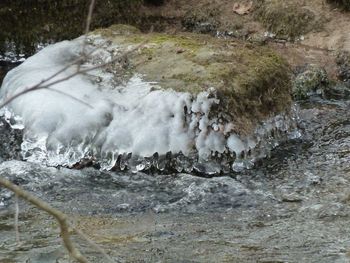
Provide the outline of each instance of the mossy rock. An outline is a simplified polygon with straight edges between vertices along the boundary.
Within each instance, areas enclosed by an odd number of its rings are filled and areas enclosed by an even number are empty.
[[[242,130],[251,130],[259,122],[271,116],[289,109],[291,104],[291,91],[290,70],[288,65],[284,59],[266,46],[257,46],[238,41],[220,39],[201,34],[187,33],[172,35],[158,33],[144,34],[140,33],[123,35],[115,34],[117,25],[108,29],[97,30],[92,34],[99,34],[117,44],[122,50],[145,43],[136,52],[129,54],[128,60],[133,72],[141,73],[147,81],[156,81],[162,89],[171,89],[181,92],[188,92],[195,95],[200,92],[215,88],[217,95],[220,100],[219,111],[228,114]]]
[[[297,75],[293,82],[293,95],[295,99],[300,100],[304,100],[309,98],[310,96],[315,94],[324,95],[327,91],[329,87],[329,81],[327,73],[324,69],[315,65],[307,65],[302,72]]]
[[[293,39],[293,40],[315,28],[316,24],[315,14],[311,11],[301,6],[301,4],[294,1],[268,0],[257,0],[257,7],[255,13],[256,18],[263,23],[267,30],[275,34],[279,38],[289,39]]]

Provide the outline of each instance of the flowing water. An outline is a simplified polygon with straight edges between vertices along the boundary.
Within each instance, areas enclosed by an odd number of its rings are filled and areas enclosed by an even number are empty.
[[[70,215],[72,222],[118,262],[349,262],[350,242],[350,192],[348,186],[350,182],[350,102],[319,100],[301,105],[300,115],[303,137],[286,142],[273,150],[268,158],[260,161],[253,169],[218,177],[207,178],[185,173],[157,174],[137,172],[102,172],[93,168],[78,170],[48,167],[20,160],[21,131],[13,131],[5,121],[1,123],[0,175],[10,179]],[[61,244],[57,225],[45,214],[20,200],[19,228],[21,243],[18,247],[15,243],[14,219],[14,195],[5,189],[0,189],[0,262],[70,262]],[[103,256],[85,241],[74,235],[75,240],[85,255],[93,262],[105,262]]]

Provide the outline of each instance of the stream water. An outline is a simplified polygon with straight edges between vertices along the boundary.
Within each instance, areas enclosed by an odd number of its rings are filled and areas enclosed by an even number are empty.
[[[253,169],[220,177],[206,178],[188,174],[151,174],[124,172],[102,172],[92,168],[77,170],[48,167],[21,161],[19,156],[20,132],[14,131],[4,122],[0,123],[1,156],[0,175],[10,179],[71,216],[72,222],[105,250],[107,254],[118,262],[349,262],[350,244],[350,190],[350,103],[346,101],[331,101],[320,100],[301,105],[300,117],[303,130],[302,138],[288,141],[271,152],[271,156],[261,161]],[[0,189],[0,262],[70,262],[61,244],[57,225],[45,214],[20,200],[19,230],[21,242],[20,246],[15,246],[14,215],[14,195],[5,189]],[[93,262],[104,262],[103,256],[83,240],[75,236],[75,240],[85,255]],[[8,65],[1,64],[0,73],[8,70]]]

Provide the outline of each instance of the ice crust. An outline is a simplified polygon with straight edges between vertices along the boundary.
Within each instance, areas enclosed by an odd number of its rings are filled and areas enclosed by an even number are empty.
[[[78,75],[50,87],[50,89],[58,90],[87,103],[90,107],[66,95],[47,89],[43,89],[28,93],[13,101],[5,111],[8,120],[10,111],[14,116],[20,116],[24,129],[24,138],[22,149],[24,158],[32,162],[39,162],[54,166],[59,165],[72,166],[83,159],[92,159],[100,163],[102,169],[112,169],[117,163],[122,169],[132,154],[136,169],[141,170],[151,167],[153,162],[144,158],[156,155],[158,159],[168,153],[179,153],[184,160],[195,158],[188,169],[196,169],[196,162],[205,163],[215,155],[221,158],[226,155],[237,161],[231,167],[239,170],[242,164],[239,156],[262,143],[271,131],[276,129],[285,134],[293,127],[293,120],[283,114],[269,120],[250,138],[242,138],[231,132],[235,123],[224,123],[210,113],[211,106],[220,102],[215,97],[215,89],[200,93],[196,96],[187,93],[161,89],[157,84],[144,81],[141,75],[135,74],[125,82],[116,80],[117,73],[104,69],[97,69],[82,75]],[[76,59],[81,55],[83,37],[70,41],[65,41],[48,46],[8,73],[4,80],[0,93],[1,101],[49,77]],[[117,46],[108,45],[93,52],[94,46],[103,42],[97,36],[85,49],[91,53],[91,58],[79,67],[84,69],[112,59],[110,50],[118,50]],[[68,76],[78,70],[75,64],[49,81],[51,82]],[[186,169],[181,165],[180,171]],[[16,118],[17,127],[19,122]]]

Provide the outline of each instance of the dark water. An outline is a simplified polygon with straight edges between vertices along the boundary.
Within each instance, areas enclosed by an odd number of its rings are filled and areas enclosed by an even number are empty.
[[[83,0],[0,0],[0,56],[11,47],[13,52],[31,55],[37,50],[38,43],[51,43],[67,39],[72,39],[81,35],[85,32],[86,18],[88,11],[90,1]],[[156,16],[150,16],[143,12],[143,5],[160,5],[164,1],[140,0],[114,0],[112,1],[95,1],[95,5],[93,17],[91,24],[91,29],[106,27],[115,24],[131,24],[145,31],[154,30],[164,30],[168,22],[162,15]],[[171,18],[169,23],[172,23]]]
[[[2,28],[0,32],[0,56],[3,50],[8,50],[8,45],[15,45],[13,51],[28,54],[35,52],[38,43],[44,43],[66,39],[71,39],[80,36],[84,31],[86,18],[90,1],[82,0],[29,0],[25,1],[19,0],[2,0],[0,3],[0,24]],[[92,22],[92,28],[109,26],[114,23],[124,23],[134,19],[131,17],[138,17],[134,15],[138,10],[142,1],[138,0],[132,0],[128,1],[122,0],[115,0],[113,1],[96,1],[94,12],[94,18]]]
[[[16,66],[20,64],[18,63],[17,63],[2,61],[0,59],[0,86],[1,86],[3,79],[8,71],[15,67]]]

